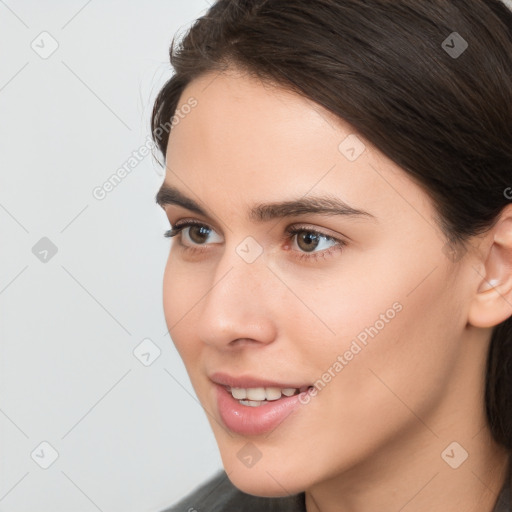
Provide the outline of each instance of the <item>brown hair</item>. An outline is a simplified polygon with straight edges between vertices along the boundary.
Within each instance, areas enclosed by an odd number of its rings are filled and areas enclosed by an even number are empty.
[[[512,158],[512,13],[498,0],[271,0],[218,0],[190,29],[177,47],[173,38],[170,49],[170,60],[175,72],[157,95],[151,121],[153,138],[165,159],[168,137],[161,128],[173,117],[185,87],[204,72],[221,71],[233,66],[254,76],[289,89],[321,105],[350,124],[354,129],[403,169],[432,199],[438,215],[437,221],[449,244],[461,249],[468,238],[486,231],[493,226],[502,210],[512,198]],[[510,450],[512,446],[512,317],[494,328],[487,363],[485,405],[491,431],[495,439]]]

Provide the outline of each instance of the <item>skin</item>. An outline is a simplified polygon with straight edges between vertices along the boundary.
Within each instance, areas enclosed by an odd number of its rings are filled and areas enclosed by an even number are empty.
[[[354,161],[349,161],[337,147],[353,131],[350,126],[316,104],[289,91],[266,84],[233,68],[223,73],[208,73],[193,81],[182,94],[178,109],[194,96],[199,104],[170,131],[165,182],[200,204],[209,215],[203,216],[171,203],[163,206],[171,225],[191,218],[209,227],[203,242],[190,229],[173,239],[164,277],[164,308],[167,325],[214,432],[226,472],[233,484],[246,493],[264,496],[281,496],[306,491],[307,512],[416,511],[492,511],[504,480],[508,453],[493,441],[486,423],[483,396],[486,358],[492,327],[512,315],[512,208],[506,208],[493,230],[474,240],[460,259],[448,258],[444,238],[434,220],[435,209],[428,195],[405,172],[359,135],[367,149]],[[227,431],[219,415],[213,386],[206,375],[218,370],[234,375],[254,375],[286,382],[316,382],[363,330],[372,325],[396,302],[403,307],[318,394],[267,435],[243,436]],[[248,220],[247,213],[252,205],[332,193],[353,207],[370,212],[376,220],[308,214],[262,222]],[[300,260],[311,253],[297,235],[283,241],[288,226],[305,226],[345,241],[347,245],[318,260]],[[250,235],[264,252],[250,265],[237,254],[236,247]],[[250,440],[263,455],[253,467],[247,468],[236,455]],[[440,455],[454,441],[461,446],[453,451],[455,463],[466,450],[469,457],[454,470]],[[320,254],[337,243],[321,238],[312,251]]]

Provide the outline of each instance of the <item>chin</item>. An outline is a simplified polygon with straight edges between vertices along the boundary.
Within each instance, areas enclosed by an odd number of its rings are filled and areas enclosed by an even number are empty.
[[[231,483],[241,491],[247,494],[263,497],[284,497],[302,492],[309,486],[311,475],[296,470],[300,464],[296,464],[291,460],[284,457],[280,460],[270,456],[266,461],[264,456],[249,468],[238,459],[238,449],[229,449],[228,451],[220,450],[224,469]]]
[[[290,477],[276,477],[274,472],[271,470],[267,473],[264,468],[255,473],[255,467],[244,470],[239,469],[230,471],[228,466],[225,470],[232,484],[244,493],[256,496],[274,498],[287,496],[293,494],[297,494],[305,490],[298,486],[294,478],[292,482]],[[293,468],[289,468],[288,475],[294,475]]]

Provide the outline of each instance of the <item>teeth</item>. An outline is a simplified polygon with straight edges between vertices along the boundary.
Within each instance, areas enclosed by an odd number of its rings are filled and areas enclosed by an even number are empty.
[[[280,388],[272,387],[268,387],[270,388],[265,388],[265,398],[268,400],[277,400],[281,398],[281,394],[282,392]]]
[[[244,400],[240,400],[240,404],[247,406],[256,407],[257,407],[266,402],[264,401],[258,401]]]
[[[247,398],[247,394],[246,389],[242,388],[231,388],[231,392],[233,397],[236,399],[243,399]]]
[[[287,397],[295,395],[299,390],[296,388],[286,388],[268,387],[266,388],[261,387],[257,388],[230,388],[229,391],[235,399],[240,400],[243,405],[256,406],[261,405],[262,402],[267,401],[272,401],[280,399],[283,395]]]
[[[248,399],[258,401],[265,400],[266,396],[265,388],[260,387],[262,388],[250,388],[246,390]]]

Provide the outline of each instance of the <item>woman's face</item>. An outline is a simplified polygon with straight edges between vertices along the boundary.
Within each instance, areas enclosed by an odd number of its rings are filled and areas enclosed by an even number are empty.
[[[292,93],[265,85],[253,78],[231,72],[222,75],[207,74],[191,83],[182,95],[178,109],[181,114],[169,137],[165,185],[176,189],[189,200],[188,207],[169,192],[158,194],[173,227],[192,221],[172,242],[164,278],[164,308],[167,325],[216,437],[226,472],[235,485],[248,493],[273,496],[295,493],[367,465],[380,468],[404,447],[421,442],[439,447],[431,455],[437,459],[452,439],[448,428],[454,419],[447,412],[448,389],[458,390],[456,383],[463,379],[464,332],[467,322],[468,291],[478,276],[466,264],[455,264],[434,221],[434,209],[427,195],[397,166],[345,124],[314,103]],[[287,389],[312,387],[316,390],[290,396]],[[235,399],[227,388],[252,388],[233,391],[238,398],[247,393],[246,402]],[[324,213],[312,211],[312,207],[328,209]]]

